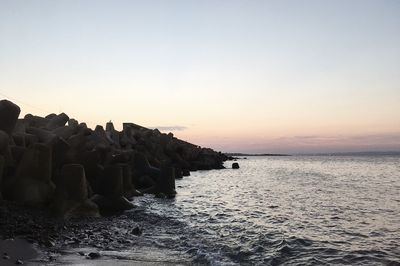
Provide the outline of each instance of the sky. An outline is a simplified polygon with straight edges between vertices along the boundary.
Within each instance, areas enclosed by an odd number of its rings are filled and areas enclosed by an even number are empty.
[[[0,0],[0,97],[12,100],[22,108],[21,116],[30,113],[41,115],[63,112],[92,126],[112,120],[117,128],[121,128],[123,122],[132,122],[149,127],[155,127],[191,142],[225,152],[276,153],[299,153],[400,150],[400,1],[394,0],[276,1],[196,0],[164,1],[38,0],[34,1]]]

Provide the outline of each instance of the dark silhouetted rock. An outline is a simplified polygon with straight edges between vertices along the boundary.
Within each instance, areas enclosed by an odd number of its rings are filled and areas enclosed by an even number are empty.
[[[142,234],[142,230],[137,226],[136,227],[132,229],[131,234],[138,236]]]
[[[121,165],[112,165],[104,168],[104,170],[101,182],[100,196],[97,196],[91,199],[99,206],[101,212],[120,211],[131,209],[135,206],[124,197],[123,182],[123,171]]]
[[[2,182],[4,170],[4,166],[5,162],[4,157],[0,155],[0,202],[2,199]]]
[[[175,167],[175,179],[182,179],[183,177],[183,172],[181,168],[179,167]]]
[[[50,120],[39,116],[35,116],[31,114],[28,114],[24,116],[24,119],[25,125],[28,129],[28,127],[45,128],[49,121]]]
[[[185,176],[190,176],[190,171],[187,169],[182,169],[182,175]]]
[[[49,120],[48,124],[46,125],[47,129],[52,130],[56,129],[56,128],[65,126],[69,119],[68,115],[64,114],[66,113],[61,113],[61,114],[54,116],[53,116],[50,118],[48,118]]]
[[[36,205],[46,203],[53,195],[55,187],[51,180],[51,152],[50,148],[43,144],[38,144],[38,143],[29,147],[24,154],[22,159],[17,168],[16,173],[15,180],[12,191],[14,199],[22,203],[30,205]]]
[[[57,181],[56,194],[54,202],[52,205],[52,212],[57,216],[65,218],[74,217],[96,217],[100,216],[97,205],[88,199],[88,189],[84,169],[82,165],[76,164],[67,164],[62,167],[60,178]]]
[[[149,129],[133,123],[123,123],[123,131],[117,131],[111,122],[107,123],[106,130],[101,126],[96,126],[95,130],[88,128],[86,124],[70,118],[65,114],[50,114],[45,117],[28,114],[22,119],[18,119],[20,108],[9,101],[0,101],[0,159],[0,186],[4,199],[17,201],[25,204],[45,206],[52,199],[50,206],[52,213],[59,217],[84,216],[98,216],[98,209],[102,214],[122,211],[133,208],[133,204],[126,199],[145,193],[151,193],[161,198],[175,197],[175,179],[190,175],[189,170],[223,169],[223,163],[228,157],[220,153],[178,139],[171,133],[165,134],[156,129]],[[54,198],[55,186],[56,182],[56,193]]]
[[[233,163],[232,165],[232,169],[239,169],[239,164],[237,163]]]
[[[91,252],[86,256],[90,259],[96,259],[101,257],[100,253],[98,252]]]
[[[166,195],[168,197],[172,197],[176,195],[175,186],[175,170],[173,167],[169,166],[162,166],[160,174],[157,180],[156,187],[156,193],[162,193]]]
[[[9,144],[10,140],[10,136],[4,131],[0,130],[0,155],[2,155],[4,157],[5,161],[5,166],[7,167],[14,166],[15,163],[12,156]]]
[[[0,130],[6,131],[5,132],[9,135],[11,135],[16,124],[21,110],[20,109],[17,105],[7,100],[1,100],[0,103]]]

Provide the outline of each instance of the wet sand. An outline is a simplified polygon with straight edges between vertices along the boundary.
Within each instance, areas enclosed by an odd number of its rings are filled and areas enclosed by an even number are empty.
[[[5,240],[0,240],[0,252],[1,256],[0,261],[0,265],[4,266],[13,265],[17,265],[19,260],[22,264],[26,264],[33,259],[35,259],[39,256],[39,252],[34,246],[34,245],[23,239],[7,239]]]

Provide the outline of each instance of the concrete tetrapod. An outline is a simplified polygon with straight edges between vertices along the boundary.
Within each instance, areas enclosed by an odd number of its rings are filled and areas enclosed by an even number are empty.
[[[21,110],[20,109],[17,105],[7,100],[1,100],[0,103],[0,130],[6,131],[5,132],[10,136],[16,124]]]
[[[88,190],[87,183],[83,166],[79,164],[67,164],[62,167],[60,176],[57,182],[56,195],[53,203],[51,207],[51,210],[54,215],[58,217],[68,218],[73,217],[100,217],[99,210],[96,204],[88,198]]]
[[[0,202],[2,199],[2,181],[4,170],[4,165],[5,161],[3,156],[0,155]]]
[[[99,206],[101,214],[105,214],[127,210],[134,208],[133,204],[128,201],[124,196],[123,183],[123,171],[121,165],[115,164],[117,165],[111,165],[104,168],[103,175],[101,179],[100,194],[95,194],[91,199]]]
[[[52,197],[56,186],[51,182],[51,163],[52,159],[50,147],[43,144],[36,143],[29,147],[25,152],[16,170],[15,182],[13,182],[12,189],[12,197],[19,202],[29,205],[37,205],[45,203]]]
[[[176,193],[175,186],[175,168],[170,166],[165,165],[161,167],[161,171],[156,183],[156,196],[162,197],[166,196],[167,197],[175,197]]]
[[[69,119],[68,115],[64,114],[66,113],[62,113],[58,115],[55,115],[49,118],[50,119],[46,126],[48,130],[53,130],[59,127],[65,126]]]
[[[130,165],[126,164],[120,164],[122,168],[123,178],[123,193],[126,198],[131,198],[135,196],[139,196],[143,195],[142,193],[136,190],[135,186],[132,181],[133,181],[133,177],[132,172]]]
[[[0,130],[0,155],[2,155],[4,157],[5,161],[5,167],[12,166],[14,166],[14,161],[11,152],[9,143],[10,139],[9,135],[4,131]]]

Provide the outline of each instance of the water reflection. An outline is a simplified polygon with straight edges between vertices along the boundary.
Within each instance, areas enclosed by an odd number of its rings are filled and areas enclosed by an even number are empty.
[[[400,259],[400,249],[398,243],[400,236],[399,194],[400,176],[399,169],[400,159],[394,157],[270,157],[268,158],[255,158],[240,161],[241,169],[197,172],[177,183],[181,187],[175,201],[160,200],[149,197],[138,199],[140,205],[146,205],[147,210],[165,218],[170,235],[180,235],[185,241],[174,241],[169,238],[159,240],[159,244],[188,253],[199,262],[205,262],[213,264],[277,264],[281,263],[296,264],[346,263],[377,264],[386,264]],[[156,231],[153,238],[157,238]]]

